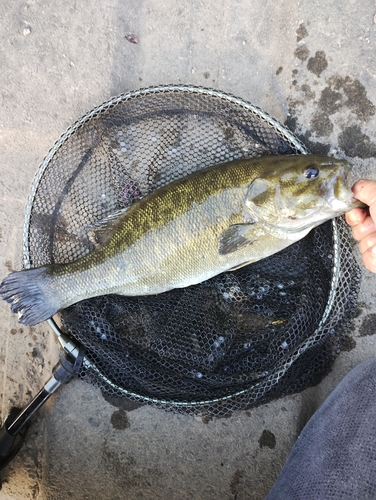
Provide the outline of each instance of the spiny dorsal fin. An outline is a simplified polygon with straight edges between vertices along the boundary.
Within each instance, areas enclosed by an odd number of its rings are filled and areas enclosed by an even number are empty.
[[[126,207],[106,216],[106,217],[87,226],[86,231],[89,239],[96,247],[101,245],[107,242],[111,234],[113,227],[121,216],[125,214],[129,207]]]

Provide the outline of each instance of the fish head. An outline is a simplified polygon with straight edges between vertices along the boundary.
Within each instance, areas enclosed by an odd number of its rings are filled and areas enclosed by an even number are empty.
[[[348,178],[351,167],[347,161],[319,155],[298,155],[285,157],[278,166],[273,167],[253,181],[248,189],[245,204],[245,211],[250,219],[286,233],[307,232],[312,228],[325,221],[342,214],[353,208],[366,206],[354,198],[348,183]]]

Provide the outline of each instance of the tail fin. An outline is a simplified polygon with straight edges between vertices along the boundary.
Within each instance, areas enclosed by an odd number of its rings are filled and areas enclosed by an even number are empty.
[[[10,303],[12,312],[19,314],[19,322],[26,325],[35,325],[51,317],[60,309],[56,302],[56,297],[49,289],[46,277],[46,267],[38,267],[40,268],[31,269],[12,273],[5,278],[0,286],[0,294],[3,299]]]

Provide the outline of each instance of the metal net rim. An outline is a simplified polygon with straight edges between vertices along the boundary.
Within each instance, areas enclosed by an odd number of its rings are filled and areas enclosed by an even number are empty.
[[[27,203],[25,214],[23,236],[23,251],[24,265],[26,269],[31,267],[30,257],[29,234],[31,213],[39,184],[55,155],[68,138],[87,123],[116,105],[152,94],[175,93],[186,93],[212,97],[229,102],[245,109],[258,117],[276,130],[283,138],[291,143],[300,154],[309,154],[309,150],[286,127],[263,110],[247,101],[224,92],[209,88],[190,85],[160,85],[123,93],[111,98],[84,115],[65,131],[55,143],[45,157],[38,169],[33,181]],[[311,346],[329,316],[334,302],[340,274],[340,242],[336,220],[332,218],[333,258],[333,270],[328,300],[320,322],[313,335],[296,348],[285,361],[283,369],[278,370],[279,377],[285,374],[297,358]],[[222,397],[198,401],[176,401],[150,397],[135,393],[118,385],[101,373],[94,363],[84,357],[84,367],[88,370],[93,371],[107,386],[111,386],[123,395],[146,403],[174,407],[201,407],[220,403],[236,398],[249,392],[249,387]],[[57,337],[64,350],[77,359],[80,347],[69,338],[65,336],[53,318],[47,321]],[[269,388],[277,383],[274,370],[270,375],[266,375],[257,383],[252,386],[252,390],[270,380]]]

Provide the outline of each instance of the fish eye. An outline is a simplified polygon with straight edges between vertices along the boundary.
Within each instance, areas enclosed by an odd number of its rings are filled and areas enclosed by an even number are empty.
[[[304,174],[307,179],[316,179],[319,175],[320,171],[318,167],[309,167],[305,170]]]

